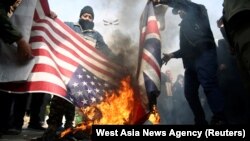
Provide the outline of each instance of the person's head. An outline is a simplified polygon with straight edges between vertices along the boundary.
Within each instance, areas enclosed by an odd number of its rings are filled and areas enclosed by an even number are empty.
[[[94,12],[91,6],[86,6],[82,8],[80,12],[79,20],[79,24],[80,24],[83,30],[90,30],[88,29],[92,30],[94,26],[94,21],[93,23],[94,17]]]
[[[172,83],[173,81],[173,76],[170,70],[166,70],[166,72],[165,72],[168,78]]]
[[[173,10],[172,8],[172,13],[175,15],[179,14],[180,18],[184,18],[185,14],[186,16],[187,10],[188,9],[184,9],[186,8],[181,6],[175,5],[177,6],[174,6]],[[183,0],[184,3],[187,3],[191,1],[192,0]]]
[[[80,20],[81,19],[92,21],[94,20],[94,14],[93,10],[91,6],[86,6],[82,8],[80,14],[79,18],[80,16]]]
[[[177,76],[177,81],[178,83],[183,84],[184,82],[184,76],[180,74]]]
[[[173,14],[175,15],[179,14],[180,18],[182,18],[182,20],[185,16],[187,12],[185,9],[181,8],[173,8],[172,11]]]

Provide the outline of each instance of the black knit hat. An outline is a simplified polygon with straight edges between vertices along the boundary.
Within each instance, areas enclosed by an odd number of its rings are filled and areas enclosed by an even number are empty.
[[[80,17],[79,15],[80,18],[84,13],[88,13],[92,15],[92,16],[94,20],[94,14],[93,10],[91,6],[87,6],[83,7],[80,13]]]

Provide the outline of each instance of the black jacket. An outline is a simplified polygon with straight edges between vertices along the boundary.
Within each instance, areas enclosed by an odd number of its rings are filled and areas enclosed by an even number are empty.
[[[186,68],[187,65],[194,62],[197,57],[198,56],[204,51],[208,49],[216,49],[216,45],[214,39],[213,34],[211,30],[208,15],[205,6],[191,2],[187,1],[184,2],[186,3],[180,3],[174,4],[175,8],[182,9],[187,12],[186,13],[185,17],[183,17],[181,23],[179,24],[180,28],[180,49],[177,51],[173,53],[175,58],[182,58],[183,60],[184,67]]]
[[[5,43],[9,43],[10,44],[17,41],[22,38],[22,36],[20,32],[14,27],[10,21],[8,16],[7,15],[8,10],[9,12],[9,8],[13,3],[14,5],[15,0],[1,0],[0,3],[0,37]]]

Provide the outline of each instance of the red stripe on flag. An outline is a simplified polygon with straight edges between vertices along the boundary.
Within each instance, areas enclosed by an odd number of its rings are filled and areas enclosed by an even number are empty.
[[[50,10],[48,2],[48,0],[40,0],[41,5],[44,12],[46,16],[49,16],[50,14]]]
[[[102,69],[96,65],[91,62],[87,61],[86,58],[84,58],[80,56],[73,50],[68,47],[61,42],[55,39],[45,27],[35,26],[31,29],[34,30],[39,30],[46,33],[51,40],[56,44],[62,48],[67,50],[68,51],[73,55],[79,59],[87,65],[93,69],[105,75],[111,77],[109,78],[113,78],[117,77],[118,73],[118,71],[117,69],[117,73],[111,73],[110,71]],[[66,39],[72,43],[76,49],[77,49],[82,53],[88,57],[93,58],[93,60],[97,61],[101,64],[105,65],[108,69],[115,69],[114,67],[110,65],[110,62],[101,61],[101,60],[95,57],[87,52],[79,46],[74,42],[71,40],[64,34],[57,29],[47,21],[46,23],[48,23],[52,28],[55,32],[63,38]],[[98,51],[94,48],[92,47],[88,47],[95,52],[97,52]],[[88,45],[83,39],[80,39],[83,41]],[[76,33],[72,34],[75,35]],[[43,20],[42,20],[43,22],[45,21]],[[47,42],[46,42],[47,44],[49,43]],[[77,37],[79,38],[78,35]],[[65,60],[67,60],[66,58]]]
[[[83,53],[87,56],[93,59],[110,68],[111,69],[115,69],[111,62],[109,62],[103,61],[96,57],[94,55],[87,52],[86,51],[85,49],[77,44],[72,40],[64,33],[56,28],[55,27],[52,23],[47,20],[42,20],[38,22],[41,23],[45,23],[49,25],[53,30],[53,31],[59,35],[63,38],[68,40],[74,47]],[[70,33],[70,35],[74,37],[76,39],[83,44],[84,44],[85,47],[94,52],[99,56],[104,59],[106,60],[109,59],[94,47],[88,43],[75,33],[75,31],[74,31],[64,23],[58,19],[55,19],[55,22],[60,25],[63,29]]]
[[[73,72],[64,67],[59,66],[57,63],[54,63],[55,65],[62,74],[63,75],[70,78],[71,77]],[[36,56],[39,56],[37,55],[41,56],[45,56],[49,58],[51,58],[49,53],[45,50],[39,49],[41,50],[33,50],[33,54]],[[48,64],[43,64],[46,65]]]
[[[150,67],[154,69],[156,72],[159,78],[160,76],[161,75],[159,66],[152,60],[152,58],[145,53],[144,52],[142,58],[143,56],[143,60],[145,60],[149,65],[150,63]]]
[[[33,69],[32,72],[45,72],[53,74],[59,77],[60,77],[60,75],[56,69],[55,68],[45,64],[36,64]]]
[[[59,96],[66,96],[66,90],[59,86],[54,83],[47,82],[43,81],[31,81],[33,82],[17,83],[7,83],[1,84],[1,87],[4,87],[4,90],[10,91],[15,90],[15,92],[19,92],[23,93],[30,92],[43,92],[53,94],[55,94]]]
[[[158,27],[157,22],[156,20],[152,20],[148,21],[147,25],[146,34],[151,34],[152,33],[160,35]]]
[[[78,66],[79,63],[76,62],[72,59],[64,55],[57,51],[51,46],[49,42],[48,42],[41,36],[33,36],[31,39],[33,43],[38,42],[42,42],[46,43],[47,46],[55,56],[63,61],[68,63],[74,66]],[[74,55],[75,57],[79,58],[80,56],[75,54],[75,52],[68,50],[66,51],[68,51]],[[64,45],[60,45],[60,46],[58,44],[58,47],[62,47],[63,46],[66,48]],[[39,53],[36,55],[34,56],[37,56],[39,55]],[[52,58],[52,57],[50,54],[49,57]],[[53,40],[52,37],[51,39]],[[37,50],[36,48],[35,50]],[[47,53],[49,54],[49,52]]]
[[[39,15],[35,9],[34,14],[34,21],[36,21],[40,19]]]

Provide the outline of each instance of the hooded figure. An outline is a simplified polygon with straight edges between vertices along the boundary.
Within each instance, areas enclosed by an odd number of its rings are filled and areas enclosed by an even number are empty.
[[[93,19],[94,19],[94,13],[92,7],[88,6],[86,6],[82,8],[80,13],[80,17],[79,15],[80,18],[83,14],[87,13],[91,14]]]
[[[94,21],[93,23],[94,17],[94,13],[92,7],[88,6],[86,6],[81,9],[79,19],[80,17],[79,22],[79,23],[82,29],[85,30],[93,30],[94,26]]]
[[[95,47],[96,48],[102,52],[105,55],[111,58],[114,58],[115,56],[104,41],[102,36],[98,31],[94,30],[94,21],[93,23],[94,17],[94,12],[91,6],[84,6],[81,10],[80,12],[79,19],[77,23],[69,22],[65,22],[68,26],[87,40],[88,40],[95,43],[96,44]]]

